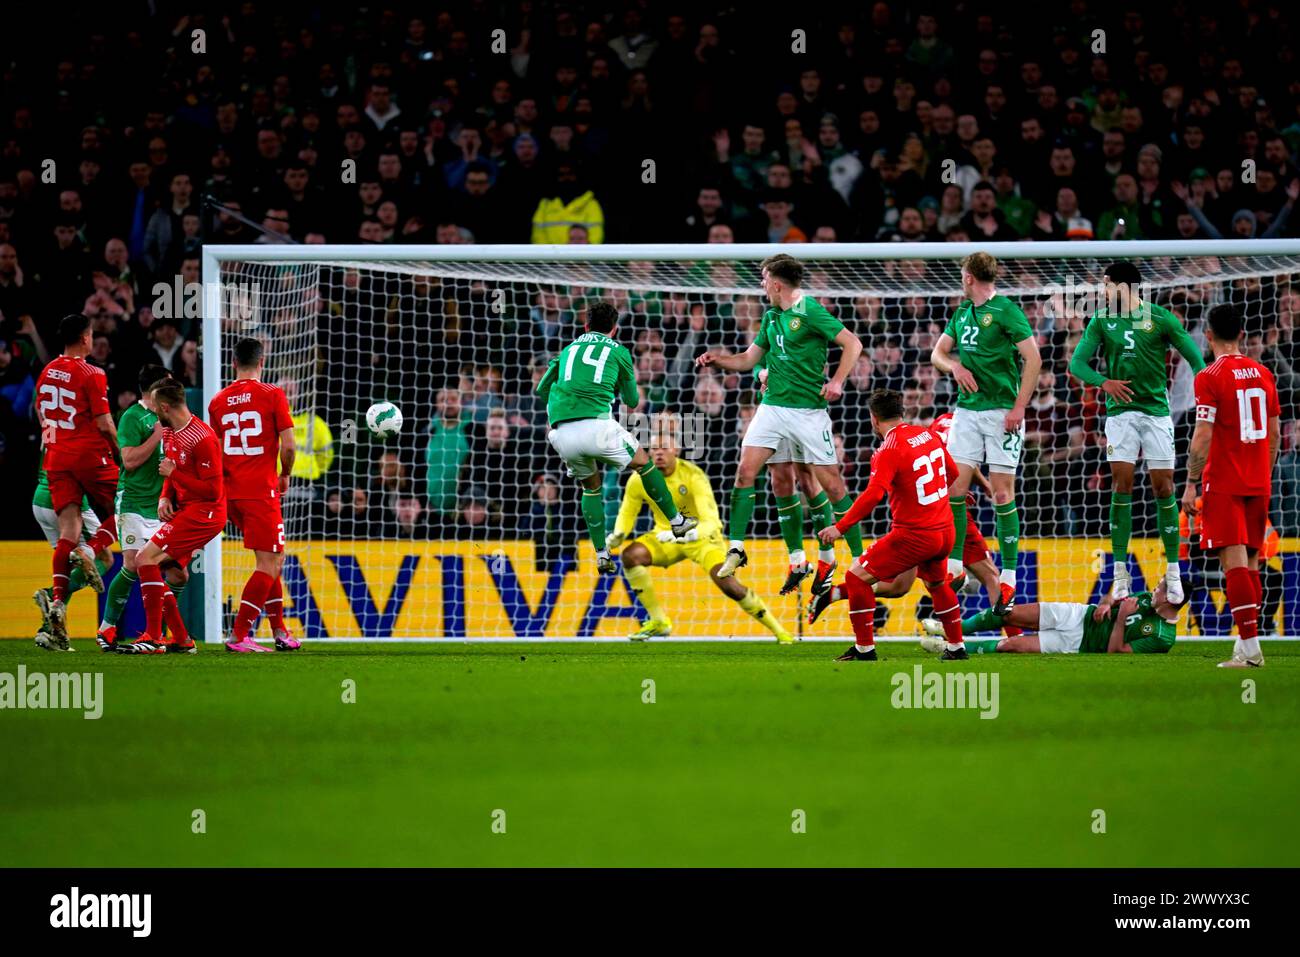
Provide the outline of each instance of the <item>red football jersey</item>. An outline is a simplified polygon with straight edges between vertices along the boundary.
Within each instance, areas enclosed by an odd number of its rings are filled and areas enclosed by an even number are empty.
[[[957,467],[936,430],[914,425],[900,424],[891,430],[873,456],[869,485],[842,519],[841,531],[862,520],[888,495],[893,527],[923,529],[951,527],[953,519],[948,499],[949,482],[957,473]]]
[[[1244,355],[1230,354],[1220,357],[1195,375],[1196,421],[1211,423],[1213,427],[1209,455],[1202,475],[1204,492],[1215,491],[1244,496],[1271,494],[1271,466],[1268,436],[1268,419],[1281,416],[1274,375],[1264,366]]]
[[[209,404],[209,419],[220,438],[226,493],[231,500],[260,499],[277,496],[278,474],[279,433],[294,426],[287,399],[280,388],[251,379],[241,379],[217,393]]]
[[[107,397],[107,380],[104,371],[82,359],[61,355],[52,360],[42,371],[36,383],[36,406],[45,444],[45,469],[50,470],[72,470],[89,465],[111,464],[114,460],[110,441],[95,425],[95,417],[111,413]]]
[[[162,498],[174,498],[178,508],[191,504],[204,504],[221,502],[223,498],[223,479],[219,444],[215,433],[201,418],[192,415],[189,422],[179,430],[164,428],[162,438],[165,457],[175,462],[177,467],[164,482]]]

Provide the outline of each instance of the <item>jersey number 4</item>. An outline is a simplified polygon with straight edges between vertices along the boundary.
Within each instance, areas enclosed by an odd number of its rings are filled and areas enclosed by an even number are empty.
[[[914,474],[922,473],[915,483],[918,501],[920,505],[931,505],[948,496],[948,480],[943,449],[935,449],[929,454],[918,457],[912,464]],[[928,493],[925,488],[937,479],[942,486]]]
[[[247,411],[240,413],[230,413],[223,416],[221,422],[224,437],[223,441],[224,453],[230,456],[258,456],[264,453],[264,449],[261,445],[249,446],[248,440],[261,435],[263,425],[260,413],[253,411]]]
[[[593,382],[597,384],[601,384],[603,372],[611,347],[607,345],[602,347],[598,355],[593,359],[596,345],[587,345],[582,356],[583,363],[594,367]],[[563,381],[569,381],[572,377],[574,365],[579,349],[575,347],[569,350],[565,363],[563,373]]]

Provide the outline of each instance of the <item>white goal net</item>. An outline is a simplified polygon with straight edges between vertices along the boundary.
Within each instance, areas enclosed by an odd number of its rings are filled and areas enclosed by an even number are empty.
[[[978,248],[994,253],[1002,265],[998,290],[1018,303],[1036,330],[1045,365],[1027,417],[1017,496],[1020,515],[1019,600],[1093,601],[1111,584],[1110,481],[1101,397],[1066,370],[1086,320],[1098,306],[1102,269],[1117,258],[1132,259],[1141,269],[1144,299],[1170,308],[1202,347],[1204,318],[1215,303],[1238,302],[1248,316],[1245,349],[1276,372],[1285,431],[1275,484],[1261,632],[1300,635],[1300,465],[1291,424],[1300,383],[1292,364],[1300,358],[1300,243],[1293,241],[1181,242],[588,247],[205,246],[204,393],[209,397],[228,380],[234,342],[247,335],[267,344],[266,379],[287,389],[300,448],[292,489],[286,497],[285,614],[294,632],[308,639],[613,639],[626,637],[645,616],[622,575],[598,576],[579,509],[579,491],[546,440],[545,407],[532,390],[550,358],[581,331],[588,305],[603,298],[618,306],[618,338],[633,352],[644,405],[617,413],[648,441],[658,413],[673,412],[680,422],[680,455],[709,475],[724,524],[743,430],[757,400],[754,376],[696,370],[693,360],[704,348],[743,350],[754,337],[763,311],[756,264],[777,251],[805,262],[805,288],[862,339],[865,349],[831,414],[849,493],[865,488],[874,441],[866,409],[869,391],[884,386],[902,391],[908,418],[924,424],[954,406],[953,384],[930,366],[929,352],[960,299],[959,259]],[[689,560],[651,571],[676,639],[756,638],[769,636]],[[801,596],[777,596],[788,566],[770,481],[761,482],[750,533],[749,565],[738,574],[794,632],[804,606]],[[214,641],[227,629],[253,557],[230,535],[204,555],[206,636]],[[1219,578],[1191,543],[1183,571],[1196,587],[1181,634],[1223,636],[1232,629]],[[1154,584],[1165,565],[1150,485],[1140,465],[1133,496],[1132,565],[1137,585]],[[1176,353],[1170,354],[1169,377],[1180,489],[1192,419],[1192,371]],[[364,426],[367,406],[386,399],[398,405],[406,422],[399,436],[377,439]],[[882,639],[914,636],[920,587],[892,602]],[[627,475],[608,472],[603,486],[608,528],[612,530]],[[832,613],[803,637],[843,639],[848,623]],[[981,498],[975,515],[997,560],[992,501]],[[867,540],[885,531],[884,507],[862,526]],[[803,542],[813,554],[814,516],[804,507]],[[634,535],[650,529],[650,515],[641,514]],[[986,599],[965,598],[972,612]]]

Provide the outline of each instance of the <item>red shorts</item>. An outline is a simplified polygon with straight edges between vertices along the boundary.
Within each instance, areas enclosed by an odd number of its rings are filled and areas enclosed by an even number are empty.
[[[224,531],[226,520],[226,512],[223,503],[211,504],[190,504],[181,508],[171,520],[163,524],[150,541],[158,547],[183,567],[209,542]]]
[[[58,512],[68,505],[79,504],[84,494],[100,517],[113,514],[119,471],[117,466],[110,459],[107,464],[98,464],[75,470],[49,470],[47,476],[53,509]]]
[[[267,497],[263,499],[234,499],[227,502],[228,519],[242,532],[244,547],[248,550],[277,553],[284,552],[284,527],[280,499]]]
[[[873,577],[881,581],[890,581],[912,568],[916,567],[918,577],[924,582],[945,580],[947,573],[947,560],[955,542],[955,533],[952,525],[931,529],[895,528],[874,543],[858,560]]]
[[[984,538],[972,515],[968,511],[967,516],[967,525],[962,559],[964,565],[969,566],[988,558],[987,546]]]
[[[1269,499],[1268,495],[1240,496],[1223,492],[1205,492],[1202,499],[1201,528],[1201,548],[1208,550],[1217,550],[1228,546],[1243,545],[1250,549],[1257,551],[1262,547],[1268,518],[1268,505]]]

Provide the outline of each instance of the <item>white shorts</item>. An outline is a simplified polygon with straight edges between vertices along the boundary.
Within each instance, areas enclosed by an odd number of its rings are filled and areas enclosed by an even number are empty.
[[[32,510],[33,516],[41,528],[49,544],[52,548],[59,539],[58,519],[57,514],[53,509],[39,506],[32,504]],[[88,541],[97,531],[101,523],[93,511],[89,509],[82,509],[82,535],[83,541]]]
[[[987,464],[991,472],[1015,474],[1020,463],[1024,432],[1023,423],[1017,432],[1006,432],[1005,417],[1009,410],[999,409],[975,411],[958,408],[954,411],[948,437],[948,450],[958,464],[976,467]]]
[[[139,550],[156,534],[163,524],[161,520],[148,518],[136,513],[118,513],[117,519],[119,540],[123,550]]]
[[[826,409],[810,409],[775,406],[765,403],[759,405],[748,426],[741,447],[760,447],[774,450],[773,461],[802,461],[818,465],[837,465],[833,434],[833,425]],[[790,458],[775,458],[783,452],[783,442]]]
[[[772,456],[767,461],[772,464],[795,463],[801,464],[805,462],[802,446],[796,446],[787,439],[783,439]]]
[[[1078,653],[1082,643],[1084,623],[1090,608],[1086,605],[1077,603],[1055,602],[1044,602],[1039,605],[1039,626],[1038,633],[1041,653]]]
[[[1175,462],[1174,429],[1171,417],[1167,416],[1158,417],[1137,411],[1130,411],[1112,416],[1108,415],[1105,422],[1108,461],[1136,464],[1140,452],[1148,469],[1173,470]]]
[[[637,439],[616,421],[612,419],[584,419],[565,422],[550,430],[547,436],[550,443],[566,464],[570,475],[579,479],[585,479],[595,474],[597,463],[610,464],[621,470],[627,467],[636,454],[638,447]]]

